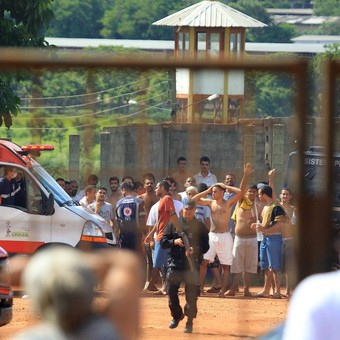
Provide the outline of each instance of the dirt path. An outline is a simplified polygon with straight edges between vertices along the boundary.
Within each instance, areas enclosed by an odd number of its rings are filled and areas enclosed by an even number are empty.
[[[185,323],[183,320],[177,329],[172,330],[168,328],[168,324],[171,319],[167,304],[167,298],[148,294],[142,296],[141,303],[141,340],[162,339],[183,339],[190,337],[197,339],[209,339],[213,338],[214,340],[231,339],[254,338],[266,332],[282,322],[285,318],[288,303],[287,299],[275,299],[245,298],[240,294],[233,298],[219,298],[213,295],[205,295],[199,298],[198,306],[199,312],[198,316],[194,323],[194,332],[192,335],[183,333]],[[33,315],[29,299],[14,298],[13,319],[11,323],[5,326],[0,328],[0,339],[6,340],[11,338],[13,335],[37,322],[37,320]],[[184,304],[184,296],[180,296],[182,307]],[[252,288],[253,293],[261,288]]]

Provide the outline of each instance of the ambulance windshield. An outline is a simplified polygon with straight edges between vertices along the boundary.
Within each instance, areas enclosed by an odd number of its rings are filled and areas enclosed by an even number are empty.
[[[31,170],[33,175],[34,175],[47,191],[53,194],[56,202],[61,206],[64,205],[72,206],[74,205],[78,205],[77,203],[73,201],[70,197],[62,188],[53,178],[42,166],[37,163],[33,165],[30,169]]]

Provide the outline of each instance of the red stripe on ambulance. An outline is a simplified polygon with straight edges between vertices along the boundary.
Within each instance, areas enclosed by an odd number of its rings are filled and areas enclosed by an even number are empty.
[[[0,240],[0,246],[4,248],[8,253],[26,253],[24,254],[30,253],[34,253],[38,248],[44,244],[46,244],[44,242],[26,241],[14,241]]]

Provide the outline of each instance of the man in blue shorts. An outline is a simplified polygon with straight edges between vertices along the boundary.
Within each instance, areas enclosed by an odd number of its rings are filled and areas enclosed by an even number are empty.
[[[257,297],[270,297],[270,291],[272,280],[274,281],[274,287],[273,298],[281,298],[280,291],[280,279],[282,246],[282,239],[281,230],[283,227],[286,219],[285,217],[286,213],[282,207],[277,201],[273,199],[273,195],[272,188],[268,185],[262,185],[258,190],[258,195],[259,199],[265,206],[262,212],[262,219],[261,224],[257,225],[256,223],[251,224],[251,228],[263,233],[263,239],[260,245],[260,261],[261,269],[265,271],[265,282],[263,290],[257,294]]]
[[[157,217],[157,221],[149,233],[145,238],[144,243],[149,243],[153,238],[156,231],[157,235],[155,244],[154,257],[153,262],[154,272],[157,272],[157,270],[162,270],[163,284],[161,290],[157,293],[166,295],[165,277],[167,261],[169,256],[168,250],[161,248],[161,242],[165,228],[170,220],[175,226],[179,226],[179,221],[177,215],[174,201],[170,195],[170,185],[165,179],[156,184],[155,193],[160,199],[158,204]]]

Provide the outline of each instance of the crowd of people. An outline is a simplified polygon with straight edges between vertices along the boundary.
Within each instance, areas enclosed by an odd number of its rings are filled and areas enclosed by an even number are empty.
[[[243,275],[243,295],[249,297],[279,298],[290,295],[291,290],[290,277],[290,264],[292,256],[292,240],[294,235],[295,209],[291,204],[292,194],[289,188],[283,188],[277,198],[274,189],[275,170],[268,171],[268,182],[249,183],[248,179],[253,173],[252,165],[248,162],[244,167],[243,176],[237,188],[235,173],[227,172],[223,182],[218,182],[216,176],[210,172],[211,163],[209,157],[203,156],[200,160],[200,171],[194,175],[187,172],[187,160],[184,156],[177,159],[177,171],[157,182],[152,172],[144,174],[139,183],[130,176],[126,176],[121,180],[115,175],[109,179],[109,191],[103,186],[97,188],[99,178],[93,174],[88,177],[85,188],[78,192],[78,183],[73,180],[68,182],[61,178],[56,180],[72,198],[104,218],[113,231],[113,237],[107,242],[114,246],[135,251],[145,262],[145,281],[144,290],[155,294],[168,296],[172,320],[168,326],[175,329],[186,314],[188,319],[184,331],[191,334],[193,328],[193,321],[197,313],[197,299],[200,294],[215,293],[222,297],[234,297],[240,290],[240,282]],[[257,294],[251,293],[250,288],[253,276],[263,270],[265,279],[263,289]],[[179,304],[178,294],[181,283],[184,283],[186,304],[183,310]],[[281,294],[281,271],[286,273],[286,294]],[[204,289],[208,270],[213,274],[213,282],[210,288]],[[108,239],[111,233],[106,233]]]

